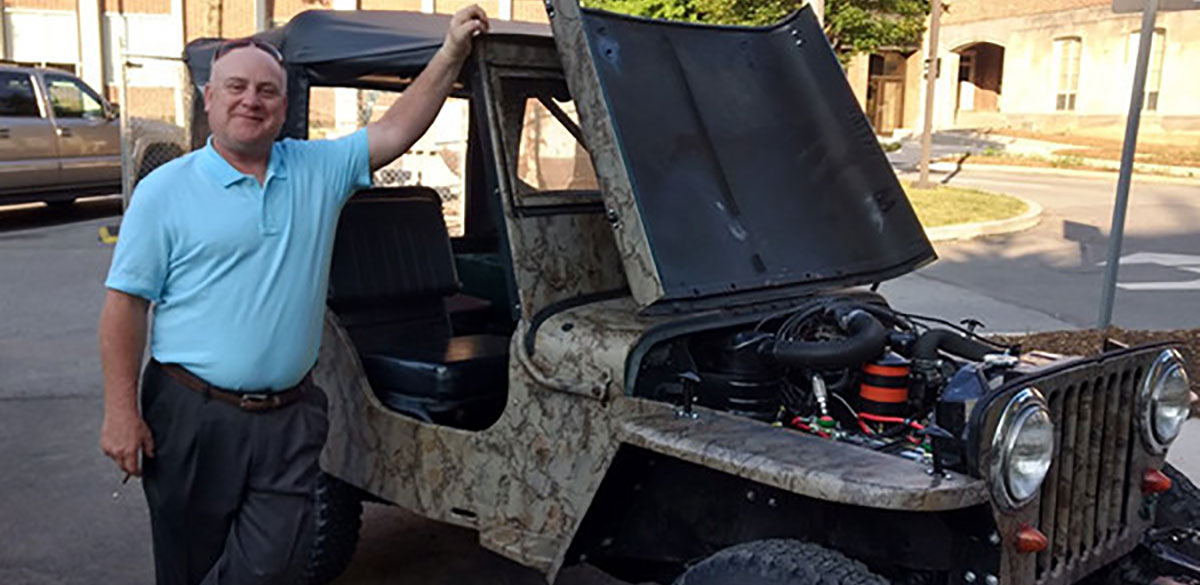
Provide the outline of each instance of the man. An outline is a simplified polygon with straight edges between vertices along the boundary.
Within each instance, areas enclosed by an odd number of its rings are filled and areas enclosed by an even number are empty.
[[[487,15],[476,5],[454,14],[441,49],[418,78],[380,120],[347,137],[330,141],[275,141],[286,115],[286,72],[275,48],[246,39],[223,44],[214,55],[210,81],[204,88],[205,108],[212,134],[206,147],[162,166],[141,182],[126,214],[110,271],[99,331],[106,397],[100,447],[127,474],[142,477],[151,516],[157,582],[161,584],[294,584],[306,558],[311,529],[310,502],[327,425],[324,394],[308,381],[319,343],[333,236],[341,204],[356,189],[370,185],[370,173],[404,153],[431,125],[471,49],[472,37],[488,31]],[[150,360],[143,374],[140,413],[137,400],[138,380],[151,302],[155,305]]]

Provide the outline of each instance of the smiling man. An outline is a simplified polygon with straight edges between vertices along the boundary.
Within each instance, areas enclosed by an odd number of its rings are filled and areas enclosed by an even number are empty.
[[[334,230],[341,206],[355,190],[371,185],[371,172],[403,154],[430,127],[471,49],[471,39],[489,28],[484,11],[473,5],[453,15],[443,46],[422,73],[380,120],[349,136],[332,141],[275,140],[285,119],[287,78],[282,56],[274,47],[249,39],[226,42],[214,53],[210,79],[203,92],[211,136],[206,147],[160,167],[140,183],[123,220],[121,234],[106,283],[107,293],[98,328],[106,397],[100,447],[127,474],[142,477],[151,517],[156,575],[158,584],[294,584],[303,568],[311,535],[310,504],[327,427],[325,397],[308,379],[318,350]],[[149,361],[142,374],[140,411],[137,388],[151,303],[154,309]]]

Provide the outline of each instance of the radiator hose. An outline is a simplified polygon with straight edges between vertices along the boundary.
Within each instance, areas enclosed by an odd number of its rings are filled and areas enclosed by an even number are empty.
[[[876,317],[861,308],[837,309],[838,321],[848,335],[844,340],[826,341],[776,340],[770,347],[771,354],[779,361],[790,366],[818,369],[828,369],[850,367],[856,367],[882,353],[888,340],[888,332]]]
[[[932,329],[918,336],[913,346],[912,353],[914,360],[937,360],[939,350],[963,358],[975,361],[982,361],[987,354],[1003,353],[1003,350],[982,342],[968,338],[953,331],[942,329]]]

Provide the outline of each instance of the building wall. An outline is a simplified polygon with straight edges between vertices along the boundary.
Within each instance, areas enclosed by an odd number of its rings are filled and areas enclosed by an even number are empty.
[[[943,26],[1002,19],[1014,15],[1030,15],[1099,6],[1111,6],[1111,0],[956,0],[943,15],[942,22]]]
[[[1123,124],[1131,92],[1136,46],[1131,46],[1131,33],[1140,29],[1140,15],[1119,15],[1111,13],[1111,4],[1079,0],[1059,0],[1063,3],[1090,2],[1091,6],[1056,12],[1046,12],[986,20],[972,20],[976,16],[990,13],[994,7],[982,0],[961,0],[952,11],[957,19],[943,26],[939,49],[943,60],[943,74],[938,83],[938,105],[935,109],[935,123],[940,128],[969,125],[971,116],[956,120],[953,105],[957,96],[956,75],[945,75],[958,69],[958,51],[977,42],[990,42],[1004,47],[1002,91],[997,103],[1005,122],[1041,130],[1058,130],[1078,127]],[[1190,72],[1200,60],[1200,20],[1194,12],[1161,12],[1156,27],[1165,30],[1165,43],[1157,112],[1145,112],[1142,126],[1150,132],[1200,126],[1200,107],[1194,96],[1200,95],[1200,77]],[[1076,106],[1073,112],[1056,111],[1057,71],[1054,48],[1055,38],[1079,37],[1081,48]]]

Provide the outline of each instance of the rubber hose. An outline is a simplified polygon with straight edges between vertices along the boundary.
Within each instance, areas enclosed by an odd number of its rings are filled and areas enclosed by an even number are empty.
[[[855,309],[848,312],[844,319],[844,326],[848,335],[844,340],[815,342],[794,340],[790,341],[776,341],[770,351],[776,359],[787,365],[820,369],[856,367],[880,354],[884,350],[888,336],[887,331],[879,321],[869,313],[860,309]]]
[[[987,354],[1001,353],[1002,350],[979,341],[970,339],[951,330],[939,329],[932,329],[920,335],[914,343],[912,352],[914,359],[934,360],[938,358],[938,351],[940,350],[959,357],[981,362]]]

